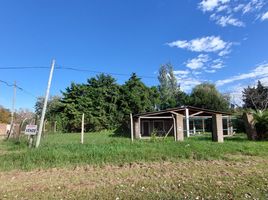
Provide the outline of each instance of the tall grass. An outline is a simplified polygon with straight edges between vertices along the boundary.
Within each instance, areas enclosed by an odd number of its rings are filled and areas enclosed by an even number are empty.
[[[114,164],[122,164],[134,162],[163,161],[167,160],[174,161],[179,161],[185,159],[205,160],[224,159],[231,159],[230,155],[238,155],[259,156],[268,157],[268,142],[259,142],[247,141],[243,134],[232,138],[227,138],[223,144],[212,142],[209,135],[201,136],[196,136],[188,138],[183,142],[175,142],[172,138],[152,140],[137,140],[132,143],[129,138],[118,137],[114,137],[112,132],[101,132],[99,133],[85,133],[84,144],[80,144],[80,134],[54,134],[46,135],[42,140],[41,146],[37,149],[29,149],[24,138],[19,144],[12,141],[0,142],[0,170],[8,170],[17,169],[28,170],[38,168],[47,168],[82,165],[86,164],[95,165],[101,165],[109,163]]]

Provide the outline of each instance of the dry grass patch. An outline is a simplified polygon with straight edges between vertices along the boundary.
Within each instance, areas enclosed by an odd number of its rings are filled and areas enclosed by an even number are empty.
[[[191,161],[169,162],[136,163],[121,165],[108,165],[101,167],[87,165],[73,168],[53,168],[48,170],[20,171],[0,172],[0,183],[6,183],[1,185],[0,196],[4,199],[179,199],[183,198],[188,199],[268,199],[268,160],[255,157],[249,157],[248,159],[239,162],[229,161]]]

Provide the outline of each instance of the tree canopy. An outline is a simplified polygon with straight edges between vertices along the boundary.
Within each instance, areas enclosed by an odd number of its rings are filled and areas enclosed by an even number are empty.
[[[159,85],[150,87],[146,86],[134,72],[127,81],[120,86],[112,76],[104,74],[100,74],[95,77],[89,78],[86,83],[79,84],[73,83],[62,92],[62,97],[51,97],[48,102],[46,118],[51,121],[57,121],[57,127],[64,131],[73,132],[80,131],[81,127],[81,119],[83,112],[85,115],[85,131],[97,131],[107,129],[125,129],[129,127],[129,117],[130,113],[134,114],[185,105],[191,105],[203,108],[226,111],[228,108],[228,99],[217,91],[214,85],[206,83],[195,87],[190,96],[181,90],[171,64],[161,65],[159,72]],[[43,105],[44,98],[39,98],[36,104],[36,114],[40,117]]]
[[[243,106],[244,108],[248,108],[256,110],[266,110],[268,107],[268,87],[265,87],[259,80],[256,87],[255,86],[251,87],[249,86],[243,90],[243,100],[244,104]]]
[[[180,87],[178,83],[177,84],[177,79],[174,74],[173,66],[169,63],[168,64],[162,65],[159,70],[158,81],[159,79],[159,86],[158,86],[160,98],[160,109],[164,109],[172,107],[180,106],[186,104],[187,100],[186,94],[180,90]]]
[[[227,96],[222,95],[216,88],[214,84],[207,83],[203,83],[199,85],[198,85],[195,87],[194,87],[190,96],[190,105],[197,107],[214,110],[221,111],[228,111],[229,109],[229,97]]]

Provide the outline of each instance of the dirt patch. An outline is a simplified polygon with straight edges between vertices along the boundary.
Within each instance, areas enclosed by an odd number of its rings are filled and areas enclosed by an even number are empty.
[[[113,165],[109,165],[101,167],[96,167],[88,165],[62,169],[54,168],[47,170],[36,170],[28,172],[20,171],[0,172],[0,181],[2,184],[0,190],[0,199],[85,199],[124,199],[128,198],[139,199],[185,198],[210,199],[218,198],[233,199],[242,199],[246,197],[255,198],[266,198],[268,193],[268,160],[257,158],[244,160],[240,162],[230,161],[195,161],[173,162],[132,163],[119,166]]]

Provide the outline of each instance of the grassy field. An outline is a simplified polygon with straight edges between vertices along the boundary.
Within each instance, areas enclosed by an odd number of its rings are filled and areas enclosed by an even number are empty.
[[[54,134],[46,135],[43,139],[39,149],[29,149],[25,140],[18,143],[11,141],[0,141],[0,182],[5,183],[0,186],[0,199],[183,199],[268,199],[268,142],[257,142],[247,141],[244,135],[238,135],[232,138],[226,138],[223,144],[211,142],[209,135],[191,137],[182,142],[174,142],[172,138],[152,140],[141,140],[131,143],[130,138],[114,137],[112,132],[90,133],[85,135],[85,143],[81,146],[79,134]]]
[[[247,141],[244,135],[239,135],[232,138],[227,138],[223,144],[212,142],[209,135],[192,137],[187,139],[183,142],[175,142],[172,138],[152,140],[137,140],[132,144],[129,138],[119,137],[113,137],[112,132],[103,132],[101,133],[89,133],[85,135],[85,141],[83,145],[80,144],[80,134],[51,134],[44,137],[40,148],[36,149],[28,149],[26,140],[23,140],[19,143],[12,141],[0,143],[0,170],[8,170],[17,169],[28,170],[40,168],[62,167],[89,164],[93,165],[120,164],[136,162],[171,161],[179,161],[184,159],[203,160],[230,160],[243,158],[239,155],[268,157],[268,142],[257,142]]]

